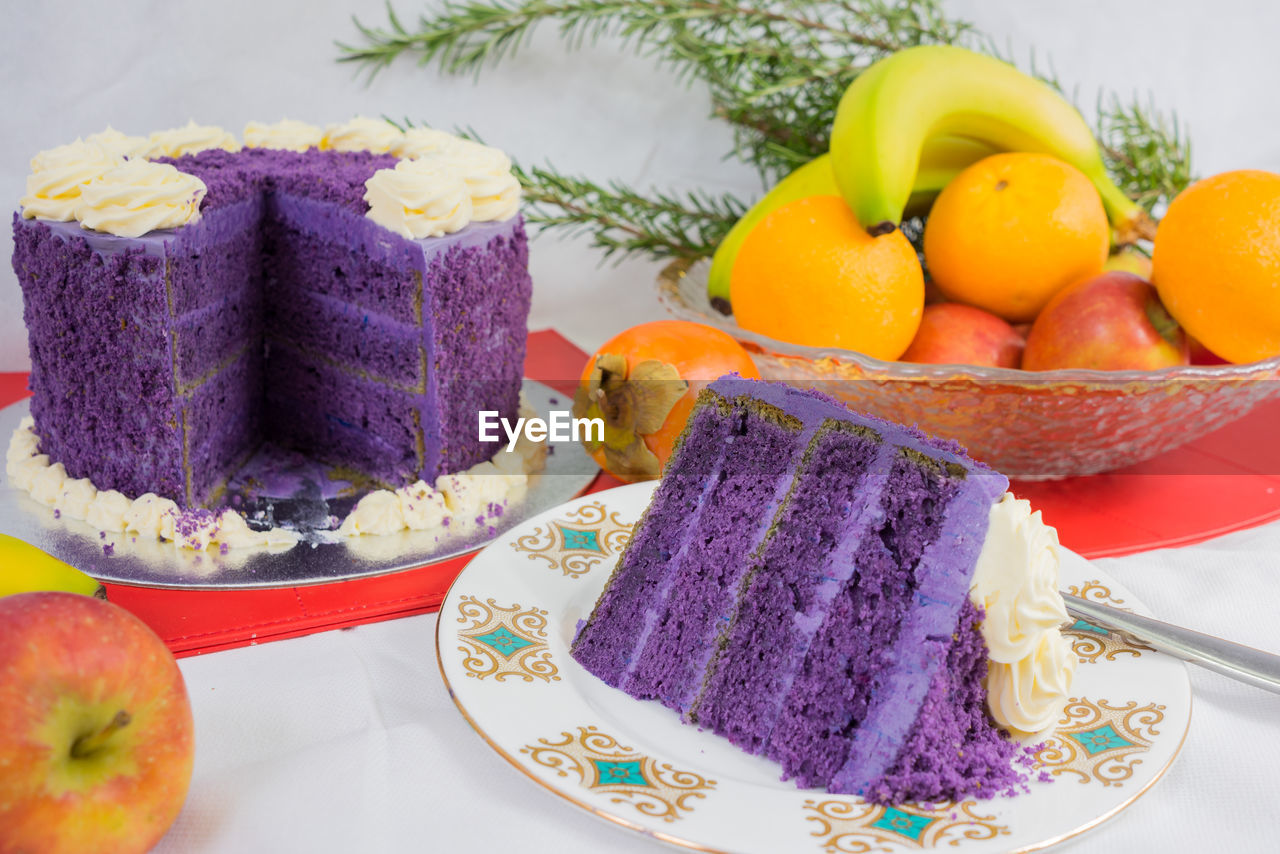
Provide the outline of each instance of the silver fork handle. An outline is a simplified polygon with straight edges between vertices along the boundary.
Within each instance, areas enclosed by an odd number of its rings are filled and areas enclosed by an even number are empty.
[[[1280,693],[1280,656],[1185,628],[1127,612],[1068,594],[1062,594],[1069,614],[1101,627],[1122,631],[1158,651],[1274,693]]]

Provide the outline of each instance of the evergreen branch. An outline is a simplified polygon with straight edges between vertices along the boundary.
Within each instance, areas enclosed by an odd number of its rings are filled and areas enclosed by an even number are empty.
[[[841,94],[864,69],[890,53],[919,44],[963,44],[1007,60],[1000,49],[965,22],[947,17],[939,0],[447,0],[438,12],[422,14],[410,28],[387,5],[387,25],[375,28],[354,20],[363,45],[339,44],[339,61],[353,63],[372,77],[399,58],[409,56],[449,73],[477,72],[519,52],[542,22],[552,22],[564,44],[573,49],[608,35],[670,70],[683,82],[705,84],[711,96],[712,116],[730,124],[734,131],[733,156],[756,167],[768,184],[829,149],[830,130]],[[659,258],[708,256],[747,206],[732,195],[643,193],[616,181],[601,186],[585,178],[561,174],[550,165],[516,170],[525,190],[531,224],[589,233],[606,255],[637,253]],[[1166,203],[1190,181],[1190,146],[1176,120],[1134,100],[1130,105],[1113,96],[1098,101],[1097,134],[1107,165],[1120,187],[1149,211]],[[1067,94],[1052,69],[1039,69],[1033,53],[1030,72]]]
[[[415,29],[409,30],[388,5],[388,26],[377,28],[354,22],[365,43],[359,46],[340,44],[339,61],[356,63],[372,77],[403,55],[416,56],[420,65],[434,64],[447,73],[476,72],[514,54],[544,20],[558,22],[560,39],[572,48],[609,34],[674,71],[684,82],[700,81],[709,87],[714,111],[735,126],[735,155],[755,165],[767,181],[775,180],[825,148],[837,98],[861,70],[886,54],[921,43],[957,43],[972,34],[968,24],[946,19],[937,0],[793,0],[755,4],[730,0],[470,0],[446,3],[437,14],[420,16]],[[760,132],[761,116],[768,116],[769,131]]]
[[[593,247],[602,249],[606,257],[638,254],[657,259],[686,258],[691,260],[709,256],[748,206],[731,195],[714,196],[696,191],[679,197],[653,189],[646,195],[616,180],[602,186],[582,177],[562,174],[549,166],[533,166],[526,170],[516,164],[512,169],[525,189],[526,220],[540,228],[563,227],[574,233],[589,233]]]
[[[1191,169],[1191,145],[1175,115],[1163,115],[1149,102],[1145,104],[1136,99],[1126,104],[1117,96],[1113,95],[1104,100],[1100,96],[1098,105],[1097,134],[1109,172],[1120,188],[1149,212],[1166,205],[1195,179]]]

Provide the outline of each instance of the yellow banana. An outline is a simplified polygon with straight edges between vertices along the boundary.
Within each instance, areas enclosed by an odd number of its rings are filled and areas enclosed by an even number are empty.
[[[41,550],[23,541],[5,534],[0,534],[0,596],[18,593],[42,591],[62,591],[105,598],[105,590],[98,581]]]
[[[743,215],[717,247],[708,277],[707,292],[713,306],[723,313],[730,313],[730,288],[732,268],[740,247],[748,235],[768,214],[793,201],[813,195],[840,195],[829,154],[823,154],[798,168],[785,177]],[[944,186],[961,170],[996,151],[984,143],[960,137],[942,136],[926,140],[915,180],[905,210],[908,216],[925,212]]]
[[[999,150],[1038,152],[1052,155],[1075,166],[1095,184],[1121,243],[1154,236],[1154,222],[1109,179],[1094,134],[1077,110],[1050,86],[993,57],[952,46],[930,45],[905,49],[882,60],[854,80],[841,99],[832,131],[831,146],[835,179],[861,224],[876,235],[893,229],[903,218],[926,141],[939,135],[963,136],[984,142]]]

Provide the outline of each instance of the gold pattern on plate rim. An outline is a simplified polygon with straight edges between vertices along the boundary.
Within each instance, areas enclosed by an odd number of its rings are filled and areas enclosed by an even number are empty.
[[[688,850],[713,854],[729,854],[726,850],[690,840],[649,826],[575,796],[572,791],[558,787],[544,779],[528,767],[522,757],[499,744],[472,715],[450,681],[444,658],[444,620],[438,620],[436,630],[436,650],[437,666],[449,694],[462,717],[491,750],[539,787],[585,811],[611,823],[665,843]],[[1115,806],[1067,832],[1010,850],[1007,854],[1026,854],[1047,849],[1080,836],[1098,827],[1130,806],[1161,780],[1181,752],[1190,729],[1190,721],[1193,710],[1193,698],[1188,694],[1187,721],[1177,744],[1161,767],[1155,770],[1150,779]],[[445,596],[444,602],[446,606],[454,597],[473,562],[455,578]]]
[[[1145,652],[1156,651],[1127,633],[1094,625],[1083,619],[1078,619],[1073,623],[1063,628],[1062,633],[1070,638],[1074,652],[1081,664],[1092,664],[1101,660],[1114,661],[1122,654],[1138,658]],[[1124,600],[1114,596],[1108,586],[1099,580],[1090,580],[1079,586],[1073,585],[1068,588],[1068,593],[1095,602],[1115,607],[1123,606]],[[1120,608],[1127,611],[1132,609]]]
[[[481,680],[492,676],[498,683],[514,675],[529,683],[539,679],[545,682],[559,681],[558,669],[553,662],[546,641],[547,611],[535,607],[523,608],[517,603],[509,607],[499,606],[492,597],[483,602],[472,596],[463,596],[459,602],[457,623],[472,624],[458,631],[458,638],[463,644],[457,649],[464,654],[463,664],[468,676]]]
[[[603,502],[596,501],[585,504],[542,526],[535,526],[531,532],[520,536],[510,544],[515,551],[525,553],[530,560],[540,559],[547,562],[550,569],[561,571],[566,577],[577,578],[587,573],[606,558],[615,556],[620,553],[631,535],[633,523],[623,522],[616,512],[610,513]]]
[[[933,848],[944,842],[955,845],[966,840],[986,840],[1010,833],[1007,826],[995,824],[995,816],[977,814],[977,801],[969,800],[958,803],[943,803],[927,809],[914,805],[885,806],[854,799],[810,800],[804,801],[804,810],[812,813],[805,820],[818,823],[810,835],[822,838],[821,847],[833,854],[864,854],[875,851],[888,852]]]
[[[1137,766],[1143,762],[1140,754],[1147,752],[1161,731],[1157,727],[1164,719],[1165,706],[1154,702],[1141,705],[1136,701],[1111,706],[1106,699],[1094,702],[1084,698],[1071,698],[1056,729],[1035,756],[1038,768],[1057,776],[1068,773],[1078,776],[1080,784],[1096,780],[1106,786],[1121,786],[1132,777]]]
[[[559,777],[576,775],[581,785],[588,790],[607,794],[611,803],[631,805],[644,816],[670,822],[676,821],[694,808],[693,800],[705,798],[717,785],[716,781],[637,752],[594,726],[577,727],[577,733],[561,732],[557,739],[541,738],[536,743],[522,747],[519,751],[537,764],[554,770]]]

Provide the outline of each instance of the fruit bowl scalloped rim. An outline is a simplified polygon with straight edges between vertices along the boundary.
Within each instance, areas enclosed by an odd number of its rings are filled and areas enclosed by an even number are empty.
[[[938,381],[970,380],[988,383],[1024,386],[1048,386],[1059,384],[1114,386],[1135,382],[1158,382],[1176,380],[1257,380],[1280,377],[1280,356],[1254,363],[1215,365],[1190,365],[1151,370],[1108,371],[1091,369],[1061,369],[1041,371],[957,364],[927,364],[883,360],[850,350],[791,344],[739,327],[731,316],[716,311],[705,298],[703,304],[693,305],[680,297],[680,282],[687,278],[704,286],[710,262],[704,259],[691,262],[681,259],[669,263],[660,271],[657,283],[660,301],[675,317],[714,326],[777,357],[803,359],[816,363],[826,360],[854,364],[863,371],[867,380]]]

